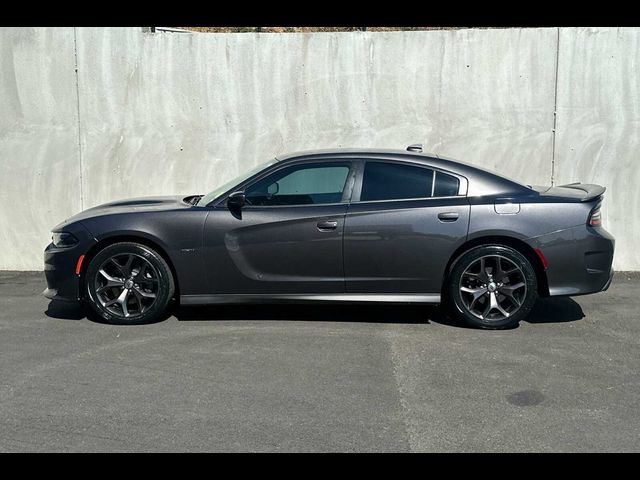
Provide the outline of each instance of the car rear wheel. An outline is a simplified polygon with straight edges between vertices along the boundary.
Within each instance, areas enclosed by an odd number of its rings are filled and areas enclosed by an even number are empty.
[[[454,315],[474,327],[489,329],[501,329],[513,327],[528,315],[537,298],[537,284],[535,272],[529,261],[518,251],[510,247],[495,245],[488,245],[475,248],[463,254],[455,264],[448,281],[448,294]]]
[[[85,277],[85,281],[90,307],[106,322],[116,324],[140,324],[152,322],[159,319],[165,311],[174,293],[175,287],[172,273],[166,261],[154,250],[144,245],[131,242],[122,242],[105,247],[90,262]]]

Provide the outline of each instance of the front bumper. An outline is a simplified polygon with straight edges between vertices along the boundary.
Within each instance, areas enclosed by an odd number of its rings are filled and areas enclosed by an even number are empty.
[[[607,290],[612,282],[614,272],[612,267],[615,244],[615,238],[601,227],[594,228],[584,225],[574,227],[530,239],[530,244],[542,251],[548,262],[546,273],[550,296],[558,296],[569,295],[574,296],[595,293]]]
[[[80,257],[88,252],[95,240],[83,226],[77,224],[73,226],[65,227],[65,231],[72,233],[79,241],[77,245],[67,248],[57,248],[51,242],[44,251],[44,271],[47,287],[42,293],[48,299],[59,301],[76,302],[82,300],[81,287],[82,283],[80,275],[76,275],[75,270]]]

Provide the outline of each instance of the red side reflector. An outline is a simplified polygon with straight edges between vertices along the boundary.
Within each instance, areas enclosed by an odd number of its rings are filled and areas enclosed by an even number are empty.
[[[75,273],[76,275],[80,275],[80,271],[81,269],[82,263],[85,257],[85,255],[81,255],[78,259],[76,266]]]
[[[548,266],[548,262],[544,256],[542,252],[539,248],[534,248],[534,250],[540,259],[542,263],[544,269],[546,270]]]

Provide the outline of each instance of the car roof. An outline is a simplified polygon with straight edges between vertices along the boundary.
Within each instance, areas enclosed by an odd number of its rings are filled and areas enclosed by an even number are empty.
[[[332,149],[317,149],[293,152],[284,154],[277,155],[276,158],[278,161],[282,161],[319,156],[360,155],[377,155],[394,156],[411,157],[417,160],[424,159],[441,159],[436,153],[426,153],[396,149],[366,148],[334,148]]]
[[[441,166],[445,168],[449,167],[454,168],[459,166],[465,168],[467,167],[472,169],[482,171],[494,175],[500,175],[495,173],[465,162],[457,160],[434,153],[420,152],[397,149],[365,148],[334,148],[332,149],[316,149],[280,154],[274,158],[278,161],[286,161],[298,159],[309,159],[315,157],[340,156],[344,155],[351,156],[356,156],[360,155],[371,156],[400,157],[418,162],[428,163],[436,167]]]
[[[316,157],[349,156],[349,157],[362,155],[368,157],[399,158],[416,162],[425,163],[435,167],[450,168],[454,168],[458,166],[466,166],[476,168],[471,165],[450,159],[443,158],[434,153],[426,153],[396,149],[366,148],[336,148],[332,149],[318,149],[294,152],[279,155],[275,157],[277,161],[282,162],[298,160],[312,159]]]
[[[280,162],[311,159],[315,157],[348,156],[356,156],[361,155],[371,157],[379,157],[383,159],[401,159],[419,163],[424,163],[436,168],[440,168],[462,176],[470,181],[468,196],[477,196],[497,194],[532,194],[530,188],[518,182],[490,170],[460,161],[441,156],[438,154],[395,149],[367,148],[334,148],[332,149],[321,149],[301,151],[278,155],[275,159]]]
[[[332,149],[317,149],[294,152],[282,154],[275,157],[279,160],[286,160],[294,158],[321,155],[357,154],[380,154],[405,155],[430,156],[426,154],[417,152],[410,152],[405,150],[395,149],[365,148],[334,148]],[[431,155],[432,157],[436,157],[436,155]]]

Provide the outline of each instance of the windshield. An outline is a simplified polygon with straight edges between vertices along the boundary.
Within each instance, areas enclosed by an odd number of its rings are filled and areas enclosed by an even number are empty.
[[[201,198],[198,202],[198,205],[205,206],[233,187],[243,182],[260,171],[277,162],[276,158],[262,164],[260,164],[252,169],[238,176],[224,184],[218,187],[214,190]]]

